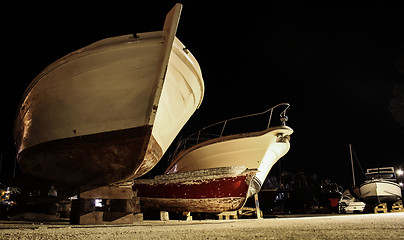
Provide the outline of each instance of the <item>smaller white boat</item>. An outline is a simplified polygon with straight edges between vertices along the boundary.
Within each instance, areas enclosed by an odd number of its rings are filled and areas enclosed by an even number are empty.
[[[286,111],[290,105],[287,103],[281,103],[263,112],[233,118],[210,125],[200,130],[184,140],[180,141],[174,154],[173,160],[164,174],[170,174],[207,169],[237,166],[243,166],[249,169],[256,169],[259,171],[254,175],[248,191],[247,198],[260,191],[263,182],[274,164],[289,151],[290,145],[290,136],[294,131],[286,125],[287,118]],[[280,115],[280,119],[281,125],[270,127],[273,111],[278,107],[283,109]],[[247,126],[247,131],[239,130]],[[259,128],[256,130],[249,130],[252,128]]]
[[[293,130],[286,125],[287,118],[286,111],[289,107],[289,103],[281,103],[263,112],[233,118],[210,125],[202,129],[179,142],[170,165],[166,170],[164,175],[157,176],[153,179],[138,179],[134,181],[133,190],[137,190],[141,205],[145,208],[156,208],[166,211],[189,212],[214,212],[235,211],[241,208],[249,197],[260,191],[261,187],[271,168],[279,159],[287,153],[290,147],[289,140]],[[281,111],[280,118],[281,126],[270,127],[273,112],[278,106]],[[242,129],[245,126],[248,130]]]
[[[339,209],[340,213],[362,213],[364,210],[366,205],[364,202],[360,201],[351,194],[349,190],[345,190],[341,197],[340,201],[339,202]]]
[[[402,199],[401,188],[397,182],[394,169],[393,167],[384,167],[382,168],[377,168],[367,169],[365,176],[365,181],[360,187],[360,191],[361,197],[365,203],[392,203]]]

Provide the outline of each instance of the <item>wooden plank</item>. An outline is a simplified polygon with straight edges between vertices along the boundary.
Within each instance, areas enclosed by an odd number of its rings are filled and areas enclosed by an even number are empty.
[[[143,222],[143,213],[137,213],[135,214],[134,215],[134,222]]]
[[[225,219],[227,220],[234,219],[238,219],[237,211],[226,211],[228,212],[223,212],[217,215],[220,221],[221,220]]]
[[[254,194],[254,196],[256,209],[256,213],[257,219],[261,219],[263,218],[262,213],[260,209],[259,204],[258,193]]]
[[[136,213],[140,212],[140,202],[138,198],[136,199],[114,199],[110,200],[110,211],[115,212],[113,211],[120,212],[127,212]]]
[[[192,221],[193,219],[191,215],[191,212],[183,212],[182,214],[185,221]]]
[[[103,223],[106,224],[132,224],[134,221],[134,217],[133,213],[114,212],[104,212],[103,215]]]
[[[104,186],[101,187],[97,186],[82,186],[81,185],[80,190],[79,198],[90,199],[132,199],[133,197],[133,192],[131,188],[132,187],[126,187]]]
[[[77,225],[78,224],[89,225],[96,225],[103,224],[103,212],[91,212],[87,213],[80,213],[80,214]]]
[[[163,221],[169,221],[169,213],[166,211],[160,211],[160,220]]]
[[[79,203],[79,211],[82,212],[91,212],[95,211],[95,203],[94,199],[78,199]]]
[[[131,187],[95,186],[82,186],[80,189],[79,199],[73,201],[72,204],[71,223],[74,224],[93,225],[106,224],[131,224],[137,221],[143,221],[143,214],[133,214],[140,212],[140,200],[132,190]],[[96,208],[95,205],[95,199],[103,199],[104,206]]]
[[[139,215],[135,217],[132,213],[112,212],[102,212],[96,211],[94,212],[84,213],[80,213],[80,216],[77,224],[86,225],[90,225],[111,224],[131,224],[135,222],[135,220],[138,221],[142,221],[143,217]]]

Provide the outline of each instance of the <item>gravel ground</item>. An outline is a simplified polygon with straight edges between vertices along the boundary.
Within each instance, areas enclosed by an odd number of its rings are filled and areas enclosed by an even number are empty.
[[[66,223],[46,224],[19,222],[0,222],[0,239],[118,239],[122,240],[127,239],[375,239],[404,239],[404,213],[388,213],[384,214],[338,215],[317,217],[275,218],[258,220],[254,219],[228,220],[176,221],[147,221],[131,225],[105,226],[88,226],[70,225]]]

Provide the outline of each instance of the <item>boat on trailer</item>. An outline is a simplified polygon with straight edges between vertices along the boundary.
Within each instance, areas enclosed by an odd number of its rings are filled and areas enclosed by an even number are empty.
[[[365,182],[360,185],[360,191],[361,197],[365,203],[392,203],[396,202],[402,198],[401,188],[397,181],[395,174],[394,167],[384,167],[382,168],[377,168],[367,169],[367,172],[365,174]]]
[[[179,142],[171,163],[163,175],[147,180],[139,179],[134,181],[133,189],[138,191],[141,203],[145,207],[153,207],[175,211],[208,212],[219,212],[236,210],[241,208],[249,197],[260,191],[263,182],[274,164],[287,153],[290,147],[289,140],[293,130],[285,124],[287,119],[286,112],[290,104],[280,104],[263,112],[234,118],[210,125],[202,129]],[[257,127],[257,117],[264,117],[264,126],[258,131],[241,132],[235,133],[227,130],[232,124],[237,124],[237,130],[242,126]],[[281,124],[271,128],[271,119],[274,110],[281,106],[285,107],[280,115]],[[226,177],[216,173],[224,169],[233,169],[240,169],[234,172],[229,171]],[[194,181],[193,176],[205,173],[207,179]],[[249,120],[252,125],[237,123]],[[168,181],[161,180],[168,178],[175,179]],[[229,196],[233,200],[229,202]]]
[[[156,165],[181,129],[201,103],[204,95],[204,85],[200,68],[197,61],[187,48],[175,36],[182,7],[181,3],[176,5],[166,16],[163,31],[148,32],[108,38],[94,43],[71,53],[51,64],[34,79],[24,94],[15,121],[14,134],[17,150],[17,159],[22,171],[37,177],[65,186],[120,184],[134,179],[143,175]]]

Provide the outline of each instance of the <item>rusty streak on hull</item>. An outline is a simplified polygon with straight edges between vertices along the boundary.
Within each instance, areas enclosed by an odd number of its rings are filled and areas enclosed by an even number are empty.
[[[49,180],[61,184],[74,186],[91,184],[96,185],[106,185],[133,179],[142,175],[151,169],[161,158],[163,153],[159,145],[151,134],[152,126],[144,126],[134,128],[88,135],[45,142],[23,150],[17,156],[18,161],[22,170],[30,173],[37,177],[45,177]]]
[[[229,174],[222,174],[216,169],[209,169],[184,173],[165,175],[160,176],[164,179],[157,178],[148,180],[136,180],[133,186],[133,190],[137,190],[143,207],[153,207],[161,210],[172,211],[211,212],[219,212],[236,210],[240,208],[244,205],[251,180],[251,176],[254,171],[246,170],[233,175]],[[182,177],[170,179],[169,177],[182,174]],[[205,171],[214,171],[210,175]],[[239,169],[239,167],[231,167],[230,169]],[[227,168],[217,168],[220,170]],[[163,178],[168,175],[167,179]]]

